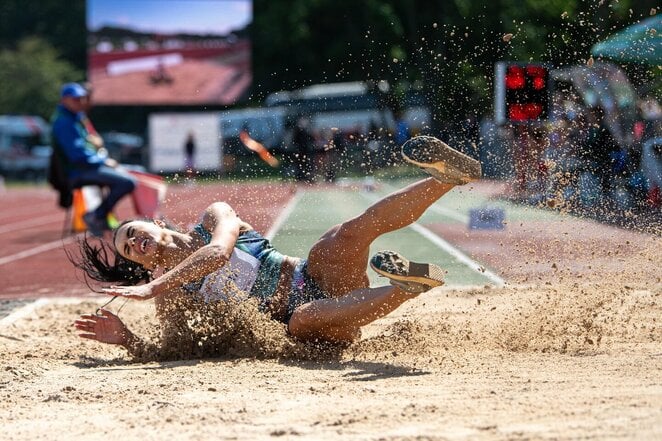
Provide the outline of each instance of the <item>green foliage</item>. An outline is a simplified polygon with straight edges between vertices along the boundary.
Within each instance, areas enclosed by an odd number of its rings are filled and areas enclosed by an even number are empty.
[[[0,52],[0,84],[12,86],[4,88],[0,98],[0,114],[33,114],[48,118],[53,111],[59,97],[58,92],[62,83],[81,79],[81,73],[66,61],[59,59],[58,52],[49,44],[36,37],[31,37],[20,41],[16,50],[5,49]]]
[[[351,0],[313,0],[288,2],[286,8],[283,2],[256,0],[253,31],[255,76],[258,81],[257,93],[294,88],[313,83],[374,79],[384,78],[383,72],[392,59],[404,37],[404,28],[390,3],[376,0],[355,1]]]
[[[323,82],[387,79],[398,92],[421,84],[431,102],[435,119],[441,121],[462,118],[468,113],[487,113],[491,111],[493,64],[501,60],[528,60],[545,61],[557,66],[586,63],[592,45],[614,32],[647,16],[658,7],[659,0],[372,0],[254,0],[254,20],[250,29],[253,42],[254,85],[251,100],[259,105],[268,93]],[[49,112],[61,80],[80,79],[86,62],[85,0],[27,0],[3,0],[0,4],[0,50],[4,49],[0,72],[3,88],[0,104],[3,110],[39,109],[37,113]],[[36,36],[52,45],[58,52],[25,47],[17,50],[17,42],[28,36]],[[65,61],[78,68],[80,72],[57,66]],[[514,34],[508,43],[501,38],[508,33]],[[39,56],[39,63],[31,62]]]
[[[86,63],[86,51],[85,0],[1,0],[0,5],[0,49],[15,49],[17,42],[27,37],[38,37],[47,42],[57,49],[59,54],[79,69],[84,70]]]
[[[492,79],[494,62],[502,60],[543,61],[558,66],[583,63],[588,59],[591,46],[611,33],[648,15],[657,2],[649,0],[610,0],[598,1],[570,0],[494,0],[487,2],[460,0],[435,2],[404,0],[352,2],[348,0],[309,0],[291,1],[286,8],[278,1],[256,0],[254,33],[256,77],[260,93],[283,89],[292,89],[309,83],[372,79],[388,79],[399,92],[414,84],[423,84],[431,103],[436,120],[452,120],[469,113],[491,112]],[[502,38],[505,33],[513,33],[513,39],[506,43]]]

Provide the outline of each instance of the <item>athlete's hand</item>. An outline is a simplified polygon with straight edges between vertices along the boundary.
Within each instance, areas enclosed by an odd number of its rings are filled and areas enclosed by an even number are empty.
[[[131,299],[140,300],[147,300],[156,296],[157,294],[153,289],[151,284],[147,283],[147,284],[135,286],[113,286],[101,289],[104,293],[113,296],[119,296]]]
[[[100,309],[100,315],[88,314],[81,315],[79,319],[74,322],[76,329],[82,332],[78,337],[95,340],[104,343],[120,345],[124,345],[128,342],[129,331],[118,316],[105,309]]]
[[[111,158],[106,158],[104,162],[104,164],[108,167],[113,168],[117,168],[119,165],[119,163],[115,160]]]

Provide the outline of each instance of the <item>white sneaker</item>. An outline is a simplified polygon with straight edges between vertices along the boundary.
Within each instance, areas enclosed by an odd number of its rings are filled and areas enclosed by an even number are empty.
[[[405,291],[416,294],[428,291],[433,288],[444,284],[444,277],[445,271],[437,265],[426,263],[421,263],[411,262],[399,253],[392,251],[380,251],[373,256],[370,261],[371,268],[381,276],[389,278],[392,285],[396,286]]]
[[[461,185],[480,179],[482,172],[480,162],[452,148],[437,138],[430,136],[417,136],[404,143],[402,147],[402,155],[405,160],[420,167],[440,182]]]

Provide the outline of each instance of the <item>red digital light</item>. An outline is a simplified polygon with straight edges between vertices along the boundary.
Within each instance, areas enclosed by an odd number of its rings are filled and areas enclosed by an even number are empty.
[[[503,97],[503,106],[499,117],[515,122],[523,122],[546,119],[548,115],[549,99],[548,89],[549,85],[549,68],[543,64],[529,63],[504,63],[499,67],[500,81],[501,94],[496,97]]]
[[[546,76],[546,70],[544,67],[538,66],[527,66],[526,68],[526,72],[528,76],[533,77],[539,77],[541,78]]]
[[[520,89],[525,87],[526,82],[524,69],[519,66],[509,66],[505,77],[506,89]]]
[[[535,90],[540,90],[544,89],[546,85],[545,80],[544,78],[540,77],[535,77],[533,80],[533,86]]]
[[[515,121],[523,121],[527,120],[536,119],[542,114],[543,108],[542,104],[538,103],[527,103],[525,104],[513,104],[509,106],[508,111],[509,119]]]

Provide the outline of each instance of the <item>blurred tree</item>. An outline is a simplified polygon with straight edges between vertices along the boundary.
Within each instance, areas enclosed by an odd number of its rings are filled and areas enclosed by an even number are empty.
[[[423,87],[432,104],[435,121],[463,119],[467,114],[491,113],[493,65],[498,60],[545,61],[557,66],[587,62],[591,46],[611,33],[648,15],[658,7],[656,0],[493,0],[486,2],[463,0],[367,0],[359,3],[346,0],[290,0],[285,8],[281,2],[256,0],[253,34],[257,100],[272,91],[299,87],[309,83],[372,79],[387,79],[399,91],[412,87]],[[507,34],[513,34],[508,42],[502,38]]]
[[[64,82],[82,79],[82,73],[66,61],[60,59],[58,52],[49,44],[36,37],[29,37],[20,41],[15,51],[7,49],[0,51],[0,84],[12,86],[4,87],[0,97],[0,114],[8,113],[15,114],[28,114],[39,115],[48,119],[53,111],[55,105],[59,99],[59,88]]]
[[[659,0],[492,0],[485,2],[468,0],[254,0],[254,20],[250,29],[253,41],[254,88],[251,100],[259,105],[268,93],[323,82],[387,79],[397,92],[413,87],[424,90],[432,104],[435,121],[458,120],[469,114],[489,113],[491,109],[493,65],[498,60],[547,61],[557,66],[586,62],[591,46],[615,31],[659,11]],[[85,0],[42,0],[38,1],[4,0],[0,4],[0,48],[17,53],[16,42],[28,36],[37,36],[52,45],[63,58],[82,72],[86,64]],[[21,68],[30,74],[22,74],[21,78],[39,78],[45,74],[43,66],[34,63]],[[513,34],[509,42],[503,39],[504,34]]]
[[[80,70],[86,69],[86,47],[85,0],[1,0],[0,5],[0,49],[14,49],[17,42],[27,37],[34,36],[38,37],[52,45],[67,60]]]
[[[281,90],[286,90],[314,83],[364,80],[369,79],[378,80],[388,76],[388,67],[394,55],[403,53],[404,29],[390,2],[381,0],[366,0],[359,2],[351,0],[295,0],[287,3],[262,0],[255,0],[252,33],[254,45],[254,68],[257,81],[256,91],[260,94]]]

